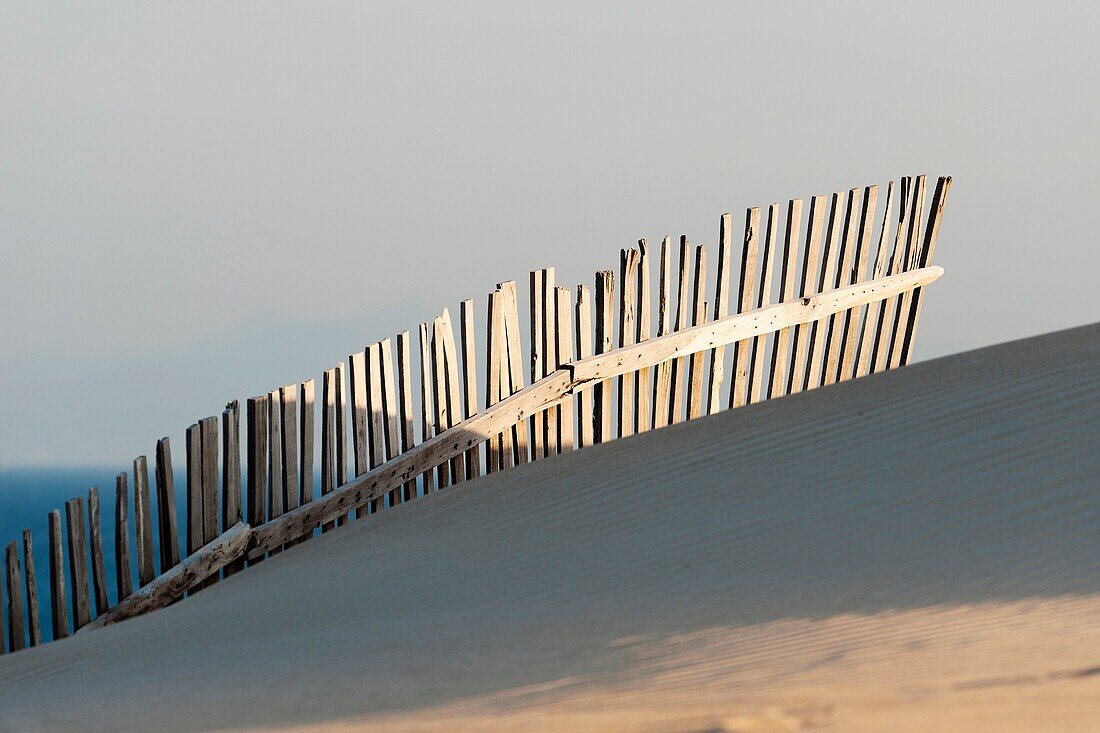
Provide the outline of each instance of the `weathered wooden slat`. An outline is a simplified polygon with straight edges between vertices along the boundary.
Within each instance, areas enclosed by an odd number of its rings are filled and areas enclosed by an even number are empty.
[[[462,361],[463,397],[464,414],[468,417],[476,413],[478,409],[476,357],[476,346],[474,328],[474,304],[471,298],[460,303],[460,330]],[[466,478],[471,479],[481,475],[481,464],[480,449],[476,447],[468,451],[465,458]]]
[[[771,203],[768,208],[768,214],[763,241],[763,249],[759,252],[760,274],[755,307],[762,308],[771,304],[772,281],[774,276],[776,253],[775,243],[779,217],[779,203]],[[761,335],[752,340],[751,362],[747,390],[747,399],[750,404],[764,399],[764,382],[763,373],[766,347],[769,335]]]
[[[320,454],[321,476],[320,492],[322,497],[335,489],[334,477],[335,465],[334,459],[335,426],[335,369],[328,369],[323,372],[322,383],[321,438],[321,450]],[[322,525],[321,529],[322,533],[329,531],[335,527],[335,523],[331,521]]]
[[[561,287],[555,287],[555,307],[556,311],[554,320],[556,339],[554,354],[559,367],[574,360],[571,339],[572,321],[570,313],[571,297],[569,289]],[[574,401],[571,396],[563,399],[558,406],[558,421],[556,441],[560,453],[572,451],[574,447]]]
[[[613,347],[613,305],[614,275],[609,269],[596,273],[595,298],[595,351],[599,354],[610,352]],[[601,443],[610,440],[612,436],[611,409],[612,398],[610,381],[594,385],[594,443]]]
[[[49,564],[51,615],[52,636],[55,640],[63,638],[69,635],[69,624],[68,619],[64,562],[62,539],[61,516],[59,510],[52,510],[49,514]]]
[[[878,333],[883,320],[884,304],[881,300],[866,305],[866,313],[860,331],[855,373],[856,377],[865,376],[873,367],[873,354],[876,349]],[[894,182],[890,181],[887,188],[885,209],[880,229],[876,255],[870,280],[876,280],[887,274],[890,223],[893,215]]]
[[[335,473],[334,486],[338,488],[346,483],[348,475],[347,429],[346,425],[349,401],[345,378],[345,367],[343,362],[338,362],[335,367],[335,415],[334,420],[335,442]],[[342,516],[335,519],[336,526],[340,526],[346,522],[348,517]]]
[[[32,534],[30,529],[23,529],[23,544],[25,571],[27,604],[28,628],[29,644],[33,647],[42,643],[39,600],[33,548]]]
[[[179,562],[179,538],[170,442],[168,437],[164,437],[157,441],[155,462],[158,515],[158,526],[160,561],[160,572],[164,573]]]
[[[716,289],[714,301],[714,321],[727,317],[729,310],[729,284],[731,263],[732,217],[731,213],[724,213],[720,218],[720,228],[716,280]],[[713,414],[720,410],[722,385],[725,379],[725,346],[720,346],[712,350],[710,357],[710,372],[706,414]]]
[[[124,471],[116,476],[115,529],[115,557],[117,598],[120,602],[132,594],[133,590],[133,585],[129,539],[129,504],[127,475]]]
[[[222,414],[222,471],[221,528],[229,528],[242,520],[242,491],[239,429],[240,421],[238,401],[234,400],[227,404]],[[142,575],[140,557],[141,550],[139,540],[139,567],[140,587],[144,587],[153,577],[146,578]],[[225,569],[226,577],[241,569],[244,564],[234,563]],[[137,488],[135,484],[135,501],[137,501]]]
[[[508,373],[510,385],[507,394],[513,394],[524,388],[523,365],[523,351],[521,342],[516,285],[514,281],[506,281],[497,285],[504,297],[503,302]],[[512,443],[514,453],[513,458],[506,458],[507,462],[514,460],[516,465],[528,462],[530,453],[534,451],[530,445],[528,423],[524,420],[516,423],[512,428],[511,435],[504,435],[504,444]]]
[[[308,379],[299,383],[299,464],[299,503],[303,504],[313,500],[314,496],[313,484],[314,480],[315,401],[315,379]],[[222,526],[227,529],[241,520],[238,513],[237,522],[226,522]]]
[[[369,471],[369,460],[367,444],[367,386],[366,375],[365,350],[349,355],[349,377],[351,400],[351,424],[354,470],[354,476],[359,476]]]
[[[5,558],[6,570],[8,637],[8,649],[13,652],[26,648],[26,626],[24,613],[23,592],[23,580],[19,557],[18,541],[12,541],[7,545]]]
[[[149,486],[147,461],[145,456],[140,456],[133,461],[135,516],[135,532],[139,583],[142,587],[155,577],[153,526]]]
[[[768,307],[760,310],[691,328],[675,334],[573,363],[463,422],[444,435],[437,436],[323,498],[256,529],[256,543],[249,552],[250,556],[261,553],[293,536],[299,528],[327,520],[355,504],[381,495],[415,475],[482,441],[550,403],[556,403],[585,384],[611,379],[626,371],[634,371],[671,359],[712,348],[715,344],[731,342],[798,323],[806,323],[875,299],[887,298],[911,288],[930,284],[942,275],[942,268],[930,267],[872,283],[867,283]]]
[[[197,422],[186,428],[186,470],[187,492],[186,498],[187,512],[186,541],[186,555],[189,555],[202,546],[203,528],[202,495],[202,449],[200,427]]]
[[[439,320],[441,328],[446,380],[447,408],[448,429],[458,424],[463,420],[462,399],[457,350],[452,323],[448,309],[444,308]],[[460,483],[465,480],[465,462],[463,454],[458,454],[451,459],[451,477],[454,484]]]
[[[382,371],[380,342],[376,342],[366,347],[365,352],[366,377],[367,383],[368,443],[368,462],[371,469],[385,462],[386,437],[385,432],[385,407],[382,394]],[[372,514],[384,508],[384,497],[370,501],[369,510]]]
[[[794,285],[796,276],[798,245],[803,204],[802,199],[791,199],[788,203],[785,227],[779,302],[790,302],[794,297]],[[771,362],[767,395],[769,399],[785,395],[788,382],[788,372],[791,332],[791,328],[781,328],[775,333]]]
[[[532,384],[541,379],[545,372],[543,362],[545,354],[543,350],[545,341],[545,320],[543,312],[545,299],[543,290],[544,284],[543,269],[530,272],[530,317],[531,321],[530,366],[531,370],[530,375]],[[530,416],[530,430],[531,460],[537,460],[544,455],[545,415],[541,412]]]
[[[651,319],[651,284],[650,261],[647,241],[642,238],[639,242],[637,316],[637,328],[636,341],[640,343],[649,340],[652,334]],[[652,425],[652,384],[653,370],[648,368],[639,371],[636,376],[637,380],[636,398],[637,406],[636,414],[637,432],[644,432],[650,430]]]
[[[88,550],[84,520],[84,501],[78,497],[66,501],[66,514],[70,580],[72,587],[72,608],[73,630],[77,630],[87,624],[91,619],[89,593],[88,562]]]
[[[285,510],[289,511],[297,507],[300,503],[299,464],[298,413],[297,385],[286,385],[280,388],[283,483],[283,501]],[[215,535],[205,537],[206,542],[212,541]]]
[[[541,291],[543,299],[542,313],[544,321],[542,332],[543,343],[542,354],[543,378],[557,369],[556,340],[555,270],[551,267],[542,269],[542,286]],[[558,454],[557,438],[558,434],[558,406],[552,405],[545,410],[543,425],[543,436],[544,456]]]
[[[704,414],[704,370],[707,353],[705,351],[692,354],[689,361],[687,388],[687,419],[694,419]],[[692,294],[692,326],[702,325],[706,320],[706,302],[705,298],[707,257],[704,246],[700,245],[696,247]]]
[[[811,200],[809,223],[803,256],[801,283],[799,293],[804,298],[812,296],[816,284],[822,225],[824,220],[826,196],[814,196]],[[795,325],[792,341],[792,353],[786,393],[791,394],[801,392],[806,378],[811,323]]]
[[[426,442],[434,436],[433,423],[433,385],[431,364],[432,360],[428,323],[420,323],[419,329],[420,378],[421,428],[421,442]],[[422,473],[423,494],[429,493],[435,489],[434,472],[434,466]]]
[[[929,215],[929,222],[925,232],[925,237],[918,266],[922,268],[929,266],[932,261],[942,219],[943,210],[946,204],[952,181],[951,177],[938,177]],[[912,306],[906,328],[906,334],[903,344],[900,364],[905,365],[909,363],[913,344],[923,302],[922,297],[922,289],[918,288],[912,292]]]
[[[282,458],[283,454],[282,447],[283,443],[282,432],[282,412],[281,395],[279,390],[272,390],[267,394],[268,414],[268,478],[267,482],[268,492],[267,501],[270,520],[285,513],[284,502],[284,474]]]
[[[247,520],[249,524],[257,526],[266,522],[268,454],[268,439],[269,435],[268,420],[269,409],[267,396],[251,397],[246,401],[247,435],[247,455],[248,503]],[[162,566],[162,573],[167,569]]]
[[[238,523],[165,573],[159,576],[150,584],[130,596],[90,624],[88,628],[97,628],[122,621],[167,605],[216,575],[219,570],[244,555],[252,535],[251,527],[243,523]]]
[[[903,271],[905,262],[904,237],[908,227],[912,195],[912,177],[903,177],[898,212],[898,221],[894,234],[894,243],[889,266],[888,275],[895,275]],[[882,304],[875,334],[875,344],[871,359],[871,372],[880,372],[887,369],[893,329],[893,319],[896,312],[897,300],[888,300]]]
[[[636,341],[637,330],[635,311],[637,294],[636,281],[639,252],[634,249],[622,249],[620,253],[619,324],[618,341],[619,347],[633,345]],[[635,389],[636,382],[634,373],[627,373],[620,377],[618,383],[618,435],[623,438],[635,433],[635,420],[636,398]]]
[[[412,392],[413,388],[411,366],[411,356],[412,350],[410,333],[406,330],[398,334],[397,339],[398,408],[401,438],[399,452],[402,453],[410,449],[416,444],[414,430],[413,414],[414,406]],[[403,500],[408,501],[416,497],[417,489],[415,478],[405,483],[403,490]]]
[[[91,571],[92,593],[96,615],[104,613],[110,606],[106,578],[106,570],[103,550],[101,512],[98,491],[98,487],[91,487],[87,495],[89,522],[89,540],[91,552]]]
[[[577,356],[582,359],[592,356],[593,352],[592,314],[591,291],[587,286],[580,283],[577,287],[576,318],[576,344]],[[593,394],[591,389],[579,389],[577,395],[577,408],[579,415],[578,447],[592,446],[594,431]]]
[[[816,292],[820,293],[832,290],[836,274],[840,232],[842,225],[842,194],[834,193],[831,198],[830,215],[824,249],[821,256],[821,270]],[[808,366],[803,386],[804,390],[821,387],[825,361],[825,350],[827,342],[828,318],[815,321],[810,328],[810,351],[808,355]]]
[[[503,294],[499,290],[489,294],[487,302],[486,349],[486,408],[490,408],[501,399],[502,390],[501,383],[502,379],[507,380],[507,375],[504,371],[503,353],[506,349],[502,303]],[[492,473],[503,469],[503,434],[490,435],[486,443],[486,473]]]
[[[397,393],[395,369],[393,358],[392,339],[386,338],[379,342],[379,356],[381,364],[383,409],[385,417],[385,456],[388,461],[402,452],[401,445],[401,431]],[[390,507],[401,502],[401,489],[394,489],[389,496]]]
[[[662,241],[661,256],[659,270],[658,337],[668,336],[671,332],[672,243],[670,237],[666,236]],[[658,364],[654,369],[653,413],[652,424],[655,429],[668,425],[672,413],[671,394],[672,362]]]
[[[841,237],[841,250],[838,256],[838,266],[832,286],[834,289],[850,285],[856,280],[852,262],[857,243],[858,218],[857,213],[862,197],[860,188],[853,188],[848,191]],[[822,381],[822,385],[830,385],[838,380],[840,367],[842,346],[844,342],[846,313],[836,314],[827,319],[827,342],[825,354],[825,367]]]
[[[747,210],[743,238],[737,313],[747,312],[753,308],[756,295],[756,277],[758,261],[760,218],[760,208],[754,207]],[[748,385],[751,366],[751,351],[752,339],[734,344],[733,353],[733,377],[728,404],[730,408],[740,407],[748,403]]]
[[[922,243],[921,230],[926,188],[926,175],[916,176],[915,191],[907,229],[905,271],[915,269],[920,258],[920,251]],[[889,368],[895,368],[901,365],[904,342],[911,306],[912,292],[905,292],[898,297],[891,339],[891,346],[888,360]]]
[[[676,331],[684,330],[690,324],[689,305],[688,270],[690,262],[690,255],[688,239],[685,234],[680,237],[680,245],[678,267],[678,285],[675,327]],[[671,378],[671,405],[668,422],[674,424],[681,422],[684,418],[685,388],[687,365],[686,358],[681,358],[672,363]]]
[[[441,319],[438,317],[433,321],[431,346],[432,352],[432,379],[435,407],[435,434],[439,435],[446,431],[450,423],[449,416],[449,408],[446,385],[446,360],[443,342],[443,327]],[[452,465],[448,459],[436,467],[437,484],[440,489],[446,488],[451,482],[450,470]]]
[[[201,546],[212,540],[220,534],[219,519],[219,453],[220,445],[218,419],[214,417],[208,417],[199,421],[202,456],[202,505],[203,525]]]
[[[859,283],[867,280],[867,263],[870,247],[870,242],[877,203],[877,185],[872,185],[865,188],[863,193],[858,236],[851,283]],[[838,381],[844,381],[853,378],[861,329],[861,318],[865,318],[868,311],[866,306],[844,313],[844,340],[840,358]]]

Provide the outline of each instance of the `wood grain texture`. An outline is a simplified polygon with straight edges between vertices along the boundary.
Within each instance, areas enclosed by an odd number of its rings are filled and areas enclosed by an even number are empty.
[[[801,283],[799,291],[802,298],[810,297],[815,289],[818,269],[822,227],[824,221],[826,200],[826,196],[814,196],[811,200],[809,223],[803,256]],[[787,386],[787,394],[799,393],[802,389],[808,372],[807,365],[810,342],[810,323],[795,325],[792,341],[792,354]]]
[[[637,327],[635,313],[637,293],[636,283],[639,255],[637,249],[622,249],[620,253],[620,272],[618,344],[620,348],[636,343]],[[635,377],[634,373],[626,373],[619,377],[617,398],[618,404],[617,427],[619,437],[628,437],[636,432],[635,414],[636,410]]]
[[[707,352],[692,353],[689,362],[686,402],[687,401],[687,419],[694,419],[704,414],[704,370]],[[692,326],[699,326],[706,322],[706,302],[705,298],[707,258],[703,245],[696,246],[694,272],[692,290]]]
[[[682,234],[679,247],[677,303],[676,307],[675,330],[679,331],[689,327],[691,315],[689,311],[690,300],[689,281],[690,252],[688,238]],[[671,388],[669,424],[675,424],[684,420],[687,362],[685,357],[672,362],[671,377]]]
[[[393,356],[393,347],[391,338],[386,338],[379,343],[379,355],[381,360],[383,409],[385,417],[385,454],[387,461],[402,452],[401,420],[397,395],[397,379],[396,368]],[[389,506],[394,506],[401,502],[402,494],[401,489],[394,489],[389,495]]]
[[[380,342],[376,342],[365,348],[366,360],[368,427],[368,443],[369,467],[373,468],[386,462],[386,426],[385,407],[383,398],[381,350]],[[368,506],[371,513],[384,509],[385,496],[371,501]]]
[[[315,380],[308,379],[298,384],[299,406],[299,502],[303,504],[313,500],[314,494],[313,484],[314,480],[315,430],[315,415],[316,409]],[[223,528],[227,529],[242,520],[238,511],[232,522],[228,521],[223,522]]]
[[[462,392],[459,374],[459,364],[457,350],[452,321],[448,309],[444,308],[439,320],[442,337],[443,352],[445,359],[446,391],[448,408],[447,412],[448,428],[455,426],[463,421]],[[465,458],[463,453],[451,458],[450,462],[452,483],[460,483],[465,480]]]
[[[878,301],[868,304],[860,332],[857,350],[858,354],[856,359],[855,376],[862,377],[869,373],[873,367],[873,355],[877,346],[878,333],[880,332],[884,313],[884,302]],[[889,265],[888,241],[893,208],[895,183],[890,181],[887,188],[885,209],[881,223],[876,255],[869,279],[874,280],[886,275]]]
[[[179,528],[176,509],[170,441],[168,437],[163,437],[157,441],[155,458],[156,468],[159,545],[160,563],[160,572],[163,573],[179,562]]]
[[[252,536],[252,529],[244,523],[238,523],[224,533],[202,547],[166,573],[159,576],[147,586],[118,604],[107,613],[97,618],[90,628],[97,628],[118,622],[162,607],[182,597],[184,593],[197,587],[227,565],[243,555]]]
[[[605,270],[596,273],[595,294],[595,353],[602,354],[609,352],[613,349],[613,311],[614,275],[612,271]],[[610,381],[594,385],[594,424],[593,443],[608,442],[612,437],[612,395]]]
[[[135,537],[138,569],[139,585],[144,586],[155,577],[153,524],[151,507],[147,460],[145,456],[140,456],[133,461]],[[239,466],[238,468],[238,499],[239,497]]]
[[[542,331],[543,344],[542,377],[547,376],[557,368],[556,342],[555,269],[550,267],[542,269],[542,283],[541,292],[543,299],[542,315],[544,320]],[[548,407],[544,415],[543,426],[543,434],[544,456],[554,455],[558,453],[557,437],[558,433],[558,407],[554,405]]]
[[[872,185],[865,188],[863,193],[856,253],[854,257],[852,283],[865,282],[868,276],[867,268],[873,225],[877,203],[877,186]],[[856,366],[856,362],[862,329],[861,324],[869,311],[867,305],[860,308],[846,312],[844,318],[844,340],[841,354],[838,381],[845,381],[853,378]]]
[[[555,287],[555,356],[559,367],[573,361],[573,352],[571,339],[572,321],[570,312],[571,296],[569,289],[561,287]],[[571,395],[563,398],[557,407],[558,414],[556,442],[560,453],[572,451],[575,445],[574,430],[574,399]]]
[[[822,252],[820,274],[816,288],[817,293],[826,292],[833,289],[836,273],[839,250],[840,233],[842,226],[843,198],[840,192],[833,194],[831,198],[829,222]],[[814,389],[821,386],[826,357],[825,352],[828,341],[828,317],[814,321],[810,326],[810,350],[808,354],[808,364],[802,390]]]
[[[443,342],[443,325],[441,319],[437,316],[432,325],[431,354],[433,395],[435,408],[435,435],[442,435],[450,426],[449,407],[446,383],[446,359]],[[439,489],[445,488],[451,484],[451,463],[449,457],[436,466],[436,478]]]
[[[760,208],[754,207],[747,210],[744,227],[737,312],[744,313],[752,309],[756,298],[756,278],[758,263],[760,220]],[[748,403],[748,385],[751,366],[751,341],[746,341],[734,343],[733,356],[733,377],[728,404],[730,408],[740,407]]]
[[[772,283],[776,257],[776,232],[779,221],[779,203],[771,203],[768,208],[768,215],[763,240],[763,249],[759,253],[760,271],[759,286],[757,290],[755,307],[759,309],[771,304]],[[747,401],[751,404],[765,399],[764,378],[765,353],[769,335],[761,335],[752,340],[751,362],[747,387]]]
[[[433,398],[434,393],[431,364],[432,356],[430,342],[429,323],[420,323],[419,329],[420,381],[421,427],[421,443],[426,442],[435,435],[433,424],[434,419]],[[422,477],[423,493],[427,494],[435,489],[434,466],[423,472]]]
[[[202,539],[200,546],[207,543],[219,534],[219,453],[220,445],[218,419],[214,417],[207,417],[199,422],[202,454],[202,514],[203,520]]]
[[[803,203],[802,199],[791,199],[788,203],[785,227],[779,302],[789,302],[793,300],[797,265],[798,243],[800,231]],[[775,335],[769,374],[767,397],[771,399],[785,395],[789,376],[791,328],[780,328]]]
[[[411,362],[412,358],[412,346],[410,333],[406,330],[397,335],[397,362],[399,414],[401,438],[400,453],[415,447],[413,387]],[[417,490],[416,481],[414,477],[403,486],[403,500],[407,501],[416,498]]]
[[[345,366],[343,362],[338,362],[335,367],[335,411],[334,420],[335,442],[335,471],[334,486],[338,488],[346,483],[348,475],[347,430],[349,401],[347,383],[345,376]],[[341,526],[348,518],[343,516],[335,519],[336,526]]]
[[[26,623],[23,594],[23,578],[20,565],[19,541],[12,541],[7,546],[5,556],[5,570],[8,629],[8,648],[10,652],[20,651],[26,647]]]
[[[862,196],[861,189],[853,188],[847,194],[842,233],[840,239],[841,249],[838,255],[838,266],[831,287],[838,288],[850,285],[855,281],[855,273],[852,264],[857,245],[858,213]],[[827,320],[827,337],[825,355],[825,368],[821,384],[828,385],[833,384],[838,380],[842,356],[842,351],[845,335],[845,323],[848,312],[831,316]]]
[[[578,284],[577,289],[576,314],[576,351],[578,358],[582,359],[592,356],[593,352],[592,312],[591,291],[586,285]],[[579,412],[578,447],[591,446],[594,441],[594,428],[595,422],[593,394],[591,389],[579,389],[577,393],[577,411]]]
[[[120,602],[131,595],[133,591],[133,584],[129,538],[129,512],[128,479],[127,475],[124,471],[116,476],[115,527],[115,559],[117,600]]]
[[[334,455],[335,433],[335,369],[328,369],[323,372],[322,379],[321,424],[321,441],[320,458],[321,476],[320,493],[323,497],[335,489],[335,464]],[[323,523],[321,529],[322,533],[327,532],[335,528],[335,521]],[[254,524],[249,517],[249,525]]]
[[[667,236],[662,240],[661,257],[659,271],[658,322],[658,337],[666,336],[671,333],[672,283],[672,247],[671,238]],[[658,364],[654,369],[653,413],[652,426],[657,429],[668,425],[672,412],[671,394],[672,362]]]
[[[281,432],[283,479],[283,497],[284,509],[288,511],[297,507],[300,503],[298,419],[298,404],[297,385],[285,385],[280,388],[281,412]],[[217,537],[217,532],[204,534],[204,545]]]
[[[267,518],[267,474],[269,461],[268,456],[268,416],[269,412],[268,399],[265,395],[246,399],[246,408],[248,500],[247,522],[252,525],[263,524]],[[162,573],[168,569],[162,565]]]
[[[714,320],[725,318],[729,312],[729,291],[732,250],[732,214],[724,213],[720,218],[720,224],[715,294],[714,301]],[[707,406],[706,414],[713,414],[721,410],[721,392],[725,377],[725,346],[718,346],[711,352]]]
[[[89,593],[88,562],[88,549],[84,518],[84,500],[78,497],[66,501],[66,514],[69,568],[72,590],[72,619],[74,632],[91,621]]]
[[[637,332],[636,341],[640,343],[649,340],[652,335],[651,312],[651,267],[648,242],[642,238],[639,242],[637,316]],[[652,392],[653,370],[648,368],[639,371],[636,376],[637,381],[636,396],[636,428],[638,433],[650,430],[652,426]]]
[[[545,318],[543,312],[545,300],[543,289],[544,285],[543,269],[530,272],[529,282],[530,286],[530,378],[532,384],[542,378],[544,371]],[[540,412],[530,416],[529,437],[531,449],[531,461],[537,460],[545,455],[544,439],[545,431],[545,415]]]
[[[461,344],[463,412],[468,417],[476,413],[478,409],[476,353],[476,344],[474,324],[475,312],[473,299],[467,299],[460,303],[460,334]],[[468,450],[465,457],[466,479],[472,479],[481,475],[481,465],[480,446]]]
[[[29,645],[33,647],[42,643],[39,600],[38,599],[38,587],[34,557],[32,533],[30,529],[24,529],[22,533],[26,584],[27,610]]]
[[[186,555],[189,555],[202,546],[203,526],[202,493],[202,447],[199,423],[194,423],[187,428],[185,433],[186,455],[186,477],[187,487],[186,500],[187,514],[186,537]]]
[[[510,390],[508,394],[513,394],[524,388],[523,365],[523,354],[516,286],[515,281],[506,281],[497,285],[503,295],[503,302],[508,371],[510,380]],[[505,436],[505,442],[512,441],[514,456],[507,461],[514,461],[516,465],[527,463],[532,450],[527,421],[521,421],[513,426],[511,436]]]
[[[51,617],[52,635],[55,640],[63,638],[69,635],[68,605],[66,596],[65,565],[62,541],[62,526],[60,510],[53,510],[48,514],[49,524],[49,564]]]
[[[498,290],[489,294],[487,303],[486,348],[486,408],[492,408],[503,396],[502,382],[508,382],[508,376],[504,361],[506,349],[505,328],[503,309],[503,294]],[[505,468],[504,463],[503,433],[499,433],[489,436],[486,442],[486,473],[493,473]]]
[[[91,487],[88,492],[87,497],[89,528],[89,540],[91,552],[91,572],[92,594],[96,616],[103,613],[110,607],[106,577],[106,572],[103,548],[102,535],[101,509],[97,487]]]
[[[283,443],[282,432],[282,408],[280,390],[272,390],[267,394],[268,416],[268,475],[267,486],[268,490],[267,501],[269,513],[269,520],[279,516],[285,513],[284,499],[284,479],[282,447]]]

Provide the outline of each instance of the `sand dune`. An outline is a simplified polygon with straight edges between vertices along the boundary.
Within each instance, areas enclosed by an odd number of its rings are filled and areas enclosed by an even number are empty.
[[[1100,326],[1090,326],[926,363],[557,457],[445,491],[299,546],[166,610],[0,660],[0,730],[356,730],[921,731],[1100,730]]]

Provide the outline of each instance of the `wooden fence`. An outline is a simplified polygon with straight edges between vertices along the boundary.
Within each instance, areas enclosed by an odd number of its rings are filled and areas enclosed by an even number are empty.
[[[931,263],[951,179],[939,177],[926,212],[924,175],[888,184],[880,217],[878,186],[811,198],[803,236],[803,200],[748,209],[737,260],[731,215],[721,216],[712,290],[707,285],[707,250],[665,237],[658,250],[644,241],[620,253],[619,271],[599,271],[591,288],[578,284],[575,294],[556,284],[553,268],[530,273],[527,348],[522,331],[516,282],[500,282],[487,299],[483,371],[478,371],[474,301],[460,303],[457,331],[448,309],[416,330],[417,354],[409,330],[374,343],[323,372],[319,399],[313,378],[245,399],[243,461],[240,402],[186,428],[185,552],[181,554],[171,444],[167,437],[156,441],[152,485],[146,455],[135,459],[130,473],[119,473],[115,486],[114,603],[107,585],[98,489],[71,500],[48,516],[50,622],[53,638],[121,620],[172,602],[313,536],[463,481],[586,446],[904,365],[909,361],[923,302],[923,289],[943,273]],[[43,643],[31,530],[6,547],[4,593],[7,637],[0,650],[17,650]],[[478,375],[483,373],[484,399],[478,397]]]

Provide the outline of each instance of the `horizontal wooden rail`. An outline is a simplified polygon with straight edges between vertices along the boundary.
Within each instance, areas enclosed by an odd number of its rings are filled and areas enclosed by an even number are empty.
[[[668,360],[813,321],[869,303],[880,301],[932,283],[944,273],[941,267],[930,266],[735,315],[568,364],[540,380],[388,462],[360,476],[339,489],[284,514],[254,530],[254,542],[248,550],[249,558],[258,558],[369,501],[378,498],[416,476],[473,447],[530,416],[572,395],[575,388],[591,381],[607,379],[654,366]]]
[[[247,551],[254,530],[248,525],[240,521],[227,531],[199,549],[189,557],[152,581],[138,592],[129,596],[83,628],[95,628],[119,622],[164,606],[182,597],[185,593],[240,557]]]

